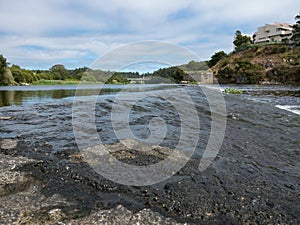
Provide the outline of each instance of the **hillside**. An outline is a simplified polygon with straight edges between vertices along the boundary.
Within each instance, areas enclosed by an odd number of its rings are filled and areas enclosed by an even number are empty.
[[[189,63],[178,66],[177,67],[185,71],[205,71],[209,69],[208,64],[207,66],[207,62],[201,61],[203,62],[190,61]]]
[[[212,69],[219,83],[253,84],[300,84],[300,47],[293,48],[283,44],[276,44],[278,45],[252,46],[246,50],[232,53],[218,62]]]

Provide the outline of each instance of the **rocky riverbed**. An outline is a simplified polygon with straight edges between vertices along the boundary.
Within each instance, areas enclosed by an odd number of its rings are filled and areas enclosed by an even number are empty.
[[[122,185],[111,181],[96,173],[86,161],[76,145],[72,124],[72,102],[69,98],[41,104],[1,107],[0,113],[0,224],[7,224],[300,224],[300,219],[300,137],[300,115],[275,107],[270,101],[253,101],[249,95],[225,95],[227,111],[226,115],[227,123],[224,141],[219,153],[211,165],[204,171],[198,171],[199,163],[210,132],[210,110],[204,94],[197,87],[182,87],[191,95],[196,105],[201,124],[201,130],[196,152],[186,165],[172,177],[157,184],[142,187]],[[142,135],[144,131],[140,129],[140,124],[149,123],[149,109],[166,111],[165,120],[170,120],[169,129],[170,143],[167,139],[163,146],[147,152],[134,151],[121,146],[114,135],[109,122],[109,115],[113,101],[111,96],[104,96],[97,102],[95,123],[100,136],[115,158],[123,162],[134,165],[147,165],[159,162],[171,151],[176,135],[178,123],[176,115],[165,109],[165,102],[160,102],[156,99],[140,102],[133,114],[131,124],[137,135]],[[293,98],[294,103],[299,103],[298,98]]]

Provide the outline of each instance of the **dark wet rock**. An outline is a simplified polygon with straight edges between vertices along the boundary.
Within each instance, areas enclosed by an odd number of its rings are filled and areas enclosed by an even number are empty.
[[[80,190],[73,190],[72,196],[72,200],[64,197],[63,191],[59,187],[48,187],[49,184],[38,180],[28,172],[19,172],[17,168],[34,167],[44,172],[47,177],[47,173],[51,173],[51,170],[45,171],[41,162],[23,157],[13,157],[1,154],[0,175],[1,184],[0,189],[0,196],[1,200],[0,207],[0,224],[52,224],[56,223],[63,224],[138,224],[142,222],[144,224],[179,224],[174,220],[166,218],[158,213],[153,212],[150,210],[142,210],[135,213],[120,205],[110,209],[94,210],[88,213],[78,209],[74,203],[79,199],[83,199],[87,196],[81,196]],[[60,182],[68,184],[67,180],[69,175],[67,175],[64,180],[62,177],[57,178]],[[78,177],[80,182],[84,183],[89,186],[91,185],[91,180],[82,180]],[[51,194],[52,188],[56,188],[58,192]],[[60,172],[54,168],[51,169],[57,173]],[[70,175],[76,181],[76,176]],[[48,182],[55,182],[53,176],[54,181],[48,180]],[[80,219],[75,219],[79,217],[83,217]],[[87,207],[83,205],[82,208]]]

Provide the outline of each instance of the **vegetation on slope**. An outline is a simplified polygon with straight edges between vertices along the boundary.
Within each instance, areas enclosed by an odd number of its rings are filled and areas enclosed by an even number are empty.
[[[235,35],[235,39],[233,43],[235,47],[234,51],[227,56],[222,52],[218,52],[214,54],[209,62],[209,64],[213,71],[219,83],[255,84],[262,83],[300,84],[300,13],[295,18],[296,22],[293,26],[293,35],[289,43],[287,41],[284,43],[276,43],[265,45],[257,45],[253,44],[250,37],[246,35],[242,35],[241,31],[236,31]]]
[[[293,84],[300,83],[300,47],[293,48],[283,44],[259,46],[256,45],[252,46],[246,50],[232,53],[227,57],[222,58],[212,69],[214,72],[219,83],[256,84],[261,83],[276,83]]]

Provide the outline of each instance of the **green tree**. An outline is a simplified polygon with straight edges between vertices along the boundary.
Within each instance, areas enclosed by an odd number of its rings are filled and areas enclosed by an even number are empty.
[[[293,36],[291,37],[291,41],[295,43],[296,45],[300,45],[300,11],[299,14],[295,16],[296,23],[293,26]]]
[[[171,67],[167,68],[163,68],[158,70],[153,73],[153,76],[163,77],[163,78],[167,79],[172,82],[177,83],[179,83],[184,80],[183,79],[186,74],[183,70],[177,67]]]
[[[82,67],[84,68],[77,68],[73,70],[70,71],[69,78],[77,80],[80,80],[85,73],[87,70],[88,72],[88,68],[86,67]]]
[[[214,55],[212,55],[210,60],[207,62],[209,63],[207,63],[210,68],[217,64],[221,59],[227,57],[227,55],[224,51],[221,51],[214,53]]]
[[[7,59],[2,55],[0,55],[0,85],[11,85],[15,84],[13,77],[10,70],[7,66],[8,66]]]
[[[39,80],[53,80],[53,78],[49,72],[45,71],[39,71],[37,74],[38,81]]]
[[[32,71],[28,70],[22,70],[23,75],[25,79],[25,83],[33,83],[33,82],[38,80],[36,76]]]
[[[64,80],[68,78],[68,70],[63,66],[65,65],[58,64],[53,66],[50,69],[50,74],[52,75],[53,79],[58,80]]]
[[[9,85],[13,85],[15,84],[14,79],[10,70],[8,67],[6,67],[2,75],[0,75],[0,85],[4,85],[5,86]]]
[[[241,31],[237,30],[235,34],[235,41],[234,39],[233,43],[235,46],[235,50],[238,51],[242,50],[247,46],[251,44],[251,39],[250,37],[246,35],[242,35]]]
[[[17,65],[13,65],[11,68],[11,72],[15,82],[20,84],[23,83],[33,83],[33,82],[38,80],[38,78],[33,71],[24,69],[22,69],[18,66]]]
[[[109,84],[127,84],[129,83],[129,79],[128,81],[127,79],[122,77],[121,73],[115,73],[104,83]]]
[[[26,81],[26,80],[23,74],[22,70],[19,66],[15,65],[12,65],[11,70],[11,72],[14,78],[15,82],[20,83],[25,83]]]
[[[294,32],[300,32],[300,11],[299,14],[295,16],[296,24],[294,24],[293,29],[294,27]]]
[[[7,60],[3,55],[0,55],[0,75],[3,75],[6,69],[7,65],[8,65]]]

